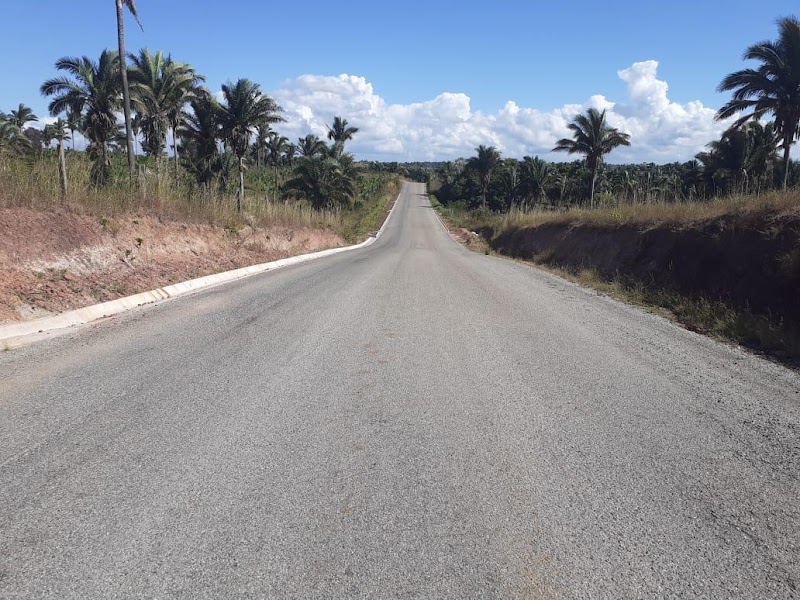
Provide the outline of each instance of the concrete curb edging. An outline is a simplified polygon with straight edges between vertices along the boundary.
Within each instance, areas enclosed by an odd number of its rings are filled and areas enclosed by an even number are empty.
[[[84,324],[138,307],[187,294],[202,289],[289,266],[345,252],[370,246],[382,235],[397,205],[400,195],[399,193],[378,232],[359,244],[341,247],[289,257],[269,262],[209,275],[106,302],[65,312],[51,317],[47,317],[0,327],[0,350],[7,350],[26,343],[23,339],[45,333]]]

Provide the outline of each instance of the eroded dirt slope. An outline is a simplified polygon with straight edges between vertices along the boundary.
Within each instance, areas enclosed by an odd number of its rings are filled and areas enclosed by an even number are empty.
[[[571,270],[592,269],[609,278],[617,277],[672,289],[686,295],[722,301],[727,304],[800,324],[800,218],[771,211],[763,211],[745,216],[724,216],[686,224],[660,224],[608,226],[586,224],[558,223],[486,234],[493,249],[509,255]]]
[[[0,323],[31,319],[101,302],[209,274],[345,244],[344,240],[332,230],[282,227],[232,229],[203,224],[162,221],[151,216],[97,217],[64,210],[41,211],[15,208],[0,210]]]

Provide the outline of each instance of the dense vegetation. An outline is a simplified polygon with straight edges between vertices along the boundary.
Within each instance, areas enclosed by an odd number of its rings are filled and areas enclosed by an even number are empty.
[[[231,212],[260,216],[282,214],[284,219],[314,211],[320,223],[341,225],[347,231],[356,231],[367,213],[377,210],[374,203],[385,205],[391,175],[356,162],[344,146],[359,131],[340,116],[335,117],[328,130],[329,143],[310,133],[293,143],[272,128],[283,121],[281,107],[254,82],[244,78],[224,84],[218,98],[202,85],[206,79],[189,63],[178,61],[165,52],[145,49],[125,54],[123,8],[139,20],[133,0],[117,0],[119,50],[104,50],[99,57],[62,57],[54,63],[59,75],[42,83],[40,92],[49,99],[49,113],[58,120],[40,129],[29,125],[39,119],[26,105],[0,115],[0,200],[3,204],[48,205],[55,199],[116,209],[146,206],[205,216],[231,218]],[[76,150],[75,141],[78,134],[86,141],[85,149]]]

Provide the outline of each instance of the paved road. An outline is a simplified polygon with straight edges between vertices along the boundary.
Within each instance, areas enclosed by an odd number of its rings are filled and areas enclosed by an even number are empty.
[[[800,377],[787,370],[679,328],[658,318],[512,261],[470,253],[448,238],[419,185],[406,185],[384,236],[371,247],[290,268],[140,310],[0,357],[0,598],[359,598],[792,597],[800,594]]]

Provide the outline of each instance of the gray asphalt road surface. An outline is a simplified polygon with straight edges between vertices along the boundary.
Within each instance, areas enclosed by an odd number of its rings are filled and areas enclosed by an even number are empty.
[[[690,597],[791,598],[800,594],[800,378],[793,372],[527,266],[469,252],[450,239],[430,207],[422,185],[406,184],[385,234],[371,247],[285,269],[142,309],[0,356],[0,598],[623,598]]]

